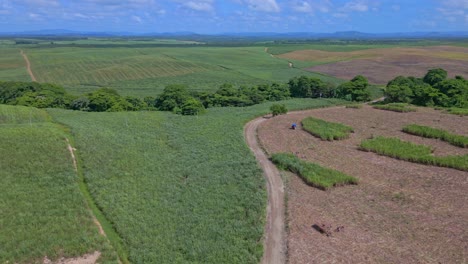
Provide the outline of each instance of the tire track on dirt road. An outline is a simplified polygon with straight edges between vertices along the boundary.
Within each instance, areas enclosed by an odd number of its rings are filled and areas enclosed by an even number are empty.
[[[264,237],[264,254],[261,261],[262,264],[282,264],[286,263],[286,242],[284,196],[284,185],[279,172],[275,165],[270,161],[260,146],[257,139],[257,127],[267,119],[261,117],[253,120],[246,124],[244,128],[244,136],[248,145],[254,154],[263,171],[267,184],[268,199],[267,212],[267,218]]]
[[[28,73],[30,76],[31,80],[35,82],[36,81],[37,81],[31,69],[31,64],[26,54],[23,50],[20,50],[20,52],[24,59],[25,60]]]

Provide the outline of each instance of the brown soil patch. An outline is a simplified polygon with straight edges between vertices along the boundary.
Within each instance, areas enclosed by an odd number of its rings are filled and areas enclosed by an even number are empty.
[[[95,264],[100,256],[101,254],[100,252],[96,251],[94,253],[90,254],[83,255],[82,257],[72,258],[62,258],[55,262],[50,261],[47,257],[44,258],[43,263],[44,264]]]
[[[369,106],[365,106],[361,109],[348,109],[340,107],[299,112],[273,118],[262,123],[258,130],[259,140],[268,153],[291,152],[302,158],[355,176],[360,180],[359,185],[340,187],[327,191],[322,191],[308,186],[296,176],[292,175],[287,188],[288,256],[289,263],[464,263],[468,258],[468,172],[418,164],[377,155],[373,153],[360,151],[357,146],[363,139],[378,135],[399,137],[404,140],[435,146],[435,155],[468,154],[468,149],[459,148],[435,139],[426,139],[406,134],[400,131],[404,125],[413,123],[446,129],[455,133],[468,135],[468,118],[445,114],[431,109],[418,109],[418,112],[405,114],[373,109]],[[295,130],[288,129],[292,122],[298,123],[307,116],[312,116],[329,121],[343,123],[354,128],[355,132],[349,139],[333,142],[321,141],[301,129]],[[339,232],[332,231],[329,237],[317,231],[313,226],[323,225],[330,226],[332,230],[342,226]]]
[[[447,46],[437,46],[437,47],[403,48],[372,49],[348,52],[331,52],[315,50],[308,50],[296,51],[280,55],[277,57],[296,60],[308,61],[323,64],[306,69],[338,77],[344,79],[351,79],[357,75],[363,75],[367,77],[371,83],[380,84],[385,84],[392,79],[398,76],[411,76],[420,77],[424,76],[429,69],[436,68],[442,68],[448,71],[449,75],[453,77],[457,75],[468,77],[468,48]]]

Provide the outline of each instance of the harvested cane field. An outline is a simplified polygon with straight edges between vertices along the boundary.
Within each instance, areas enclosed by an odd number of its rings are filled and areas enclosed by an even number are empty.
[[[403,127],[409,124],[418,124],[446,130],[459,135],[468,135],[468,118],[419,107],[416,112],[402,113],[373,109],[369,105],[358,109],[339,107],[298,112],[269,119],[260,125],[258,136],[266,151],[271,154],[281,152],[295,153],[299,158],[354,176],[359,179],[358,185],[343,186],[324,191],[311,187],[294,174],[284,173],[287,183],[288,253],[289,263],[463,263],[467,260],[468,216],[468,172],[459,170],[419,164],[396,159],[360,150],[359,146],[362,141],[376,136],[395,137],[405,141],[432,146],[434,156],[467,155],[468,150],[437,139],[424,138],[402,132]],[[289,129],[290,125],[309,116],[354,127],[354,132],[349,138],[339,141],[324,141],[313,136],[300,128],[296,130]],[[322,234],[318,230],[327,231]]]
[[[442,68],[448,71],[450,77],[458,75],[468,78],[468,47],[442,46],[433,46],[431,47],[403,47],[379,48],[341,52],[317,50],[298,50],[278,55],[279,58],[291,60],[306,61],[315,66],[308,68],[309,71],[322,73],[344,79],[351,79],[357,75],[362,75],[368,78],[370,83],[379,84],[385,84],[392,79],[400,75],[405,76],[423,76],[429,69],[436,68]]]

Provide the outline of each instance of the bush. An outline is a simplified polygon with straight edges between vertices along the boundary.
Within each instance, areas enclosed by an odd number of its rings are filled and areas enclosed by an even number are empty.
[[[287,109],[285,105],[283,104],[274,104],[270,107],[270,111],[271,111],[273,116],[275,116],[285,114],[287,113]]]
[[[327,140],[331,141],[334,140],[338,140],[348,138],[351,132],[353,132],[353,128],[339,123],[328,122],[323,120],[309,117],[302,120],[302,124],[304,129],[313,135],[322,139],[323,140]]]
[[[299,175],[306,183],[317,188],[325,190],[331,187],[340,185],[351,184],[356,184],[358,183],[357,179],[353,177],[332,169],[322,167],[320,165],[304,161],[301,160],[292,154],[282,153],[278,153],[272,155],[271,159],[279,168],[284,170],[288,170]]]

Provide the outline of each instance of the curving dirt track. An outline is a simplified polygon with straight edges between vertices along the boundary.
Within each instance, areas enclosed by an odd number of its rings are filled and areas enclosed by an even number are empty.
[[[266,264],[282,264],[286,262],[286,253],[284,215],[284,186],[279,172],[273,164],[264,153],[257,140],[257,127],[267,119],[260,117],[249,122],[244,129],[244,133],[246,141],[262,168],[267,182],[268,199],[267,212],[267,222],[265,227],[264,244],[264,254],[261,263]]]
[[[358,146],[361,140],[378,135],[396,137],[419,144],[431,145],[435,150],[433,155],[468,155],[468,149],[456,147],[439,140],[422,138],[400,132],[404,125],[413,123],[445,129],[458,134],[468,135],[468,118],[447,114],[428,108],[418,108],[418,112],[404,114],[374,109],[368,105],[360,109],[336,107],[290,113],[261,122],[257,130],[259,142],[267,153],[286,152],[295,153],[302,159],[312,161],[324,166],[342,171],[359,179],[359,185],[338,187],[325,192],[308,186],[297,176],[290,174],[287,181],[287,233],[288,263],[466,263],[468,253],[468,172],[413,163],[382,156],[369,152],[359,151]],[[353,126],[355,132],[349,139],[331,142],[319,140],[301,129],[289,130],[291,122],[299,123],[304,118],[309,116]],[[316,231],[314,225],[329,225],[334,229],[343,226],[338,233],[334,231],[329,237]]]
[[[31,65],[29,60],[27,56],[22,49],[21,51],[20,49],[20,52],[24,59],[25,60],[28,73],[29,74],[32,81],[37,81],[31,69]]]

